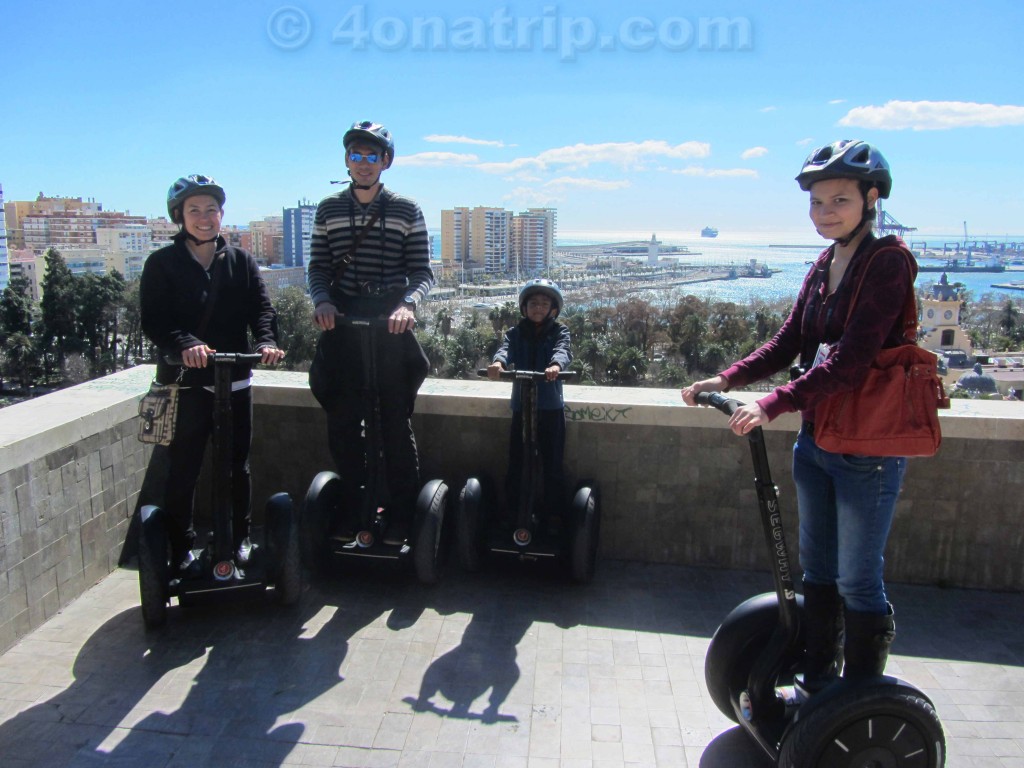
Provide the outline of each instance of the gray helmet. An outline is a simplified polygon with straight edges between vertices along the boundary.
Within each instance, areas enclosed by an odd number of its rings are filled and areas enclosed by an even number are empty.
[[[382,152],[389,156],[388,165],[394,159],[395,151],[393,138],[389,130],[382,125],[369,121],[360,121],[353,124],[343,137],[343,145],[346,152],[352,143],[359,141],[364,141],[381,148]]]
[[[226,195],[222,187],[220,187],[212,177],[198,174],[194,174],[180,178],[172,184],[168,191],[167,198],[167,210],[172,222],[178,222],[177,214],[187,198],[198,195],[209,195],[215,198],[222,208],[226,201]]]
[[[564,303],[563,296],[559,287],[555,282],[544,278],[536,278],[528,281],[524,284],[519,293],[519,305],[521,313],[525,316],[526,312],[526,304],[530,296],[536,294],[542,294],[548,296],[551,300],[555,311],[560,314]]]
[[[802,190],[808,191],[816,181],[844,178],[867,182],[877,188],[881,199],[888,198],[892,188],[892,179],[889,165],[878,149],[866,142],[858,140],[841,140],[814,150],[804,162],[802,169],[796,179]]]

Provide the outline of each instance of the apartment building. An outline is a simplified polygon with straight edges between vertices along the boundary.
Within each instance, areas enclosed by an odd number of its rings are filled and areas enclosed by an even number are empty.
[[[474,208],[462,207],[441,211],[442,262],[444,266],[470,270],[482,267],[486,273],[526,275],[536,274],[550,267],[555,243],[556,210],[552,208],[534,208],[515,215],[506,209],[479,206]]]
[[[115,269],[128,281],[141,277],[143,264],[152,250],[152,231],[148,225],[129,225],[122,227],[99,228],[95,232],[97,248],[106,253],[106,265],[107,271]]]
[[[296,207],[283,209],[283,263],[285,267],[301,267],[305,268],[309,261],[310,247],[310,242],[314,218],[317,206],[307,200],[300,200]]]
[[[283,216],[269,216],[257,221],[250,221],[249,226],[249,239],[247,248],[259,264],[269,266],[283,264],[284,220]]]
[[[0,292],[8,285],[10,277],[7,241],[6,219],[4,211],[3,194],[2,184],[0,184]]]
[[[537,274],[551,267],[555,238],[556,210],[551,208],[533,208],[512,217],[511,241],[511,259],[508,271],[521,276]]]

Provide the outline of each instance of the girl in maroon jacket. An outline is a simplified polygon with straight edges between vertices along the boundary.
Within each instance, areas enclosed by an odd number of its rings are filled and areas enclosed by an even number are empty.
[[[876,239],[872,232],[877,199],[889,197],[892,181],[889,166],[878,149],[863,141],[839,141],[811,152],[796,180],[810,198],[810,218],[820,236],[833,242],[819,257],[806,277],[790,315],[772,340],[715,377],[699,381],[681,390],[684,402],[693,406],[697,393],[742,387],[788,368],[799,357],[801,375],[761,398],[736,410],[728,425],[740,436],[786,412],[800,411],[804,420],[794,448],[793,475],[798,497],[800,556],[803,580],[806,639],[805,675],[801,683],[810,693],[821,688],[837,675],[845,657],[844,678],[882,674],[895,632],[892,608],[887,599],[883,579],[883,555],[906,465],[905,457],[880,457],[830,453],[815,445],[813,420],[816,405],[831,395],[860,387],[878,350],[899,345],[903,337],[902,310],[917,273],[902,241],[894,236]],[[853,291],[876,251],[852,314],[849,309]]]

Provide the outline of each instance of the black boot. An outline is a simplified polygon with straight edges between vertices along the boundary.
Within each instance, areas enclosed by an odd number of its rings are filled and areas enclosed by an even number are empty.
[[[843,662],[843,603],[835,584],[825,585],[803,582],[804,598],[802,618],[805,632],[805,650],[802,676],[798,676],[797,683],[805,693],[812,694],[821,690],[837,677]]]
[[[895,626],[893,609],[889,604],[887,613],[883,614],[868,613],[845,610],[845,631],[846,629],[844,678],[856,680],[882,675],[886,665],[890,647],[895,637]]]

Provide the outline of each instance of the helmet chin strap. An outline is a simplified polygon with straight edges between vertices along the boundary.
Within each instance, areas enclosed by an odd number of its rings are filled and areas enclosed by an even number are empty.
[[[853,241],[864,226],[871,218],[870,210],[866,200],[865,200],[861,219],[857,226],[844,238],[836,238],[833,242],[842,247],[846,247]]]
[[[219,238],[219,233],[212,238],[205,240],[200,240],[193,235],[186,229],[185,234],[186,238],[192,242],[197,245],[203,245],[215,242]]]
[[[376,185],[380,183],[380,178],[379,174],[376,180],[373,184],[367,185],[358,184],[355,179],[351,174],[351,171],[349,174],[351,179],[350,184],[353,189],[364,190],[369,190],[373,189]]]

